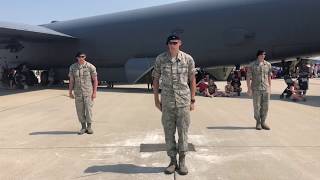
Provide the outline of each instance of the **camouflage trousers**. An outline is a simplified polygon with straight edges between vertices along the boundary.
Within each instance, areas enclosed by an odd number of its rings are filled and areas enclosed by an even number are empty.
[[[162,124],[164,129],[166,146],[167,146],[167,152],[168,156],[173,157],[171,156],[176,156],[178,152],[187,152],[188,150],[188,130],[190,123],[190,107],[169,107],[163,106],[162,109]],[[178,132],[178,146],[177,148],[176,138],[175,140],[176,129]]]
[[[253,101],[254,113],[254,117],[257,122],[262,123],[266,121],[268,111],[269,107],[269,103],[270,95],[267,91],[253,91]]]
[[[75,97],[75,101],[76,109],[79,121],[81,122],[79,123],[92,123],[92,112],[93,102],[91,98],[92,97]]]

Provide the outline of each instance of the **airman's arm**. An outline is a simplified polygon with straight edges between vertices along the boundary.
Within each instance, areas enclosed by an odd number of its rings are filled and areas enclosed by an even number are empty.
[[[69,74],[69,97],[73,99],[74,97],[73,93],[72,93],[74,86],[74,77],[72,73],[72,69],[70,67]]]
[[[159,96],[159,80],[161,76],[161,67],[160,60],[161,59],[157,58],[155,63],[153,73],[152,71],[153,83],[153,87],[154,97],[155,105],[161,112],[162,110],[162,108]]]
[[[92,100],[96,98],[96,94],[98,85],[98,80],[96,68],[93,66],[92,65],[90,72],[91,77],[93,82],[93,89]]]
[[[247,81],[247,86],[248,90],[247,93],[250,97],[252,94],[252,89],[251,84],[252,80],[251,82],[252,78],[252,68],[250,65],[248,68],[247,74],[247,78],[246,83]]]
[[[191,98],[191,103],[190,110],[193,111],[195,107],[194,108],[195,100],[196,89],[197,83],[196,85],[196,80],[195,73],[196,75],[195,63],[192,57],[191,58],[189,62],[188,69],[188,75],[190,84]]]

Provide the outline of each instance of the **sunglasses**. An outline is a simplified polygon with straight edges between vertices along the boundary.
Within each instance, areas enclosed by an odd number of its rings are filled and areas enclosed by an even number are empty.
[[[82,56],[84,55],[80,56],[78,57],[80,58],[85,58],[87,56]]]
[[[172,45],[177,45],[179,43],[177,42],[170,42],[167,44]]]

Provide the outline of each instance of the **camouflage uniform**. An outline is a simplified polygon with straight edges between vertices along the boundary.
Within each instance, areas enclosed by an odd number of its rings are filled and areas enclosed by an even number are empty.
[[[272,76],[272,68],[270,63],[266,61],[265,61],[260,65],[259,61],[257,60],[253,62],[249,65],[249,67],[247,77],[252,80],[251,86],[253,94],[254,117],[258,123],[263,123],[266,121],[268,110],[269,104],[270,94],[269,90],[270,88],[268,80],[269,76]]]
[[[73,79],[74,81],[74,88],[75,102],[78,118],[81,123],[91,123],[92,121],[92,109],[93,105],[92,96],[93,90],[92,77],[93,77],[97,76],[96,67],[88,62],[84,63],[86,64],[81,65],[78,63],[74,63],[74,64],[70,66],[69,73],[69,77]]]
[[[177,58],[171,58],[171,55],[167,52],[164,53],[158,56],[155,63],[153,74],[154,78],[161,78],[162,80],[161,84],[162,88],[161,92],[162,114],[162,122],[164,129],[165,135],[165,139],[167,146],[167,152],[168,156],[172,157],[177,155],[177,151],[182,152],[188,152],[188,130],[190,122],[190,104],[191,98],[190,89],[188,85],[188,82],[195,73],[195,64],[193,58],[189,55],[181,51],[178,54]],[[177,149],[175,137],[176,129],[178,130],[178,134],[179,138],[178,143],[178,151]]]

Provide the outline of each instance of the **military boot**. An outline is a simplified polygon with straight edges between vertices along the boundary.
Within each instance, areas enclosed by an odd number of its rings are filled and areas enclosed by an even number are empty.
[[[87,129],[86,130],[87,134],[93,134],[93,131],[91,127],[91,123],[87,123]]]
[[[169,166],[168,164],[168,166],[165,170],[164,173],[166,174],[170,174],[174,173],[178,166],[177,164],[177,160],[175,156],[169,158],[171,159]]]
[[[78,133],[79,135],[83,135],[86,131],[86,123],[81,123],[82,128],[81,129]]]
[[[179,169],[178,173],[181,175],[187,175],[188,173],[188,169],[185,162],[185,157],[186,157],[185,153],[180,153],[179,156],[179,166],[178,170]]]
[[[262,128],[261,123],[257,121],[256,126],[256,130],[262,130]]]
[[[264,130],[270,130],[271,128],[264,122],[263,121],[261,125]]]

